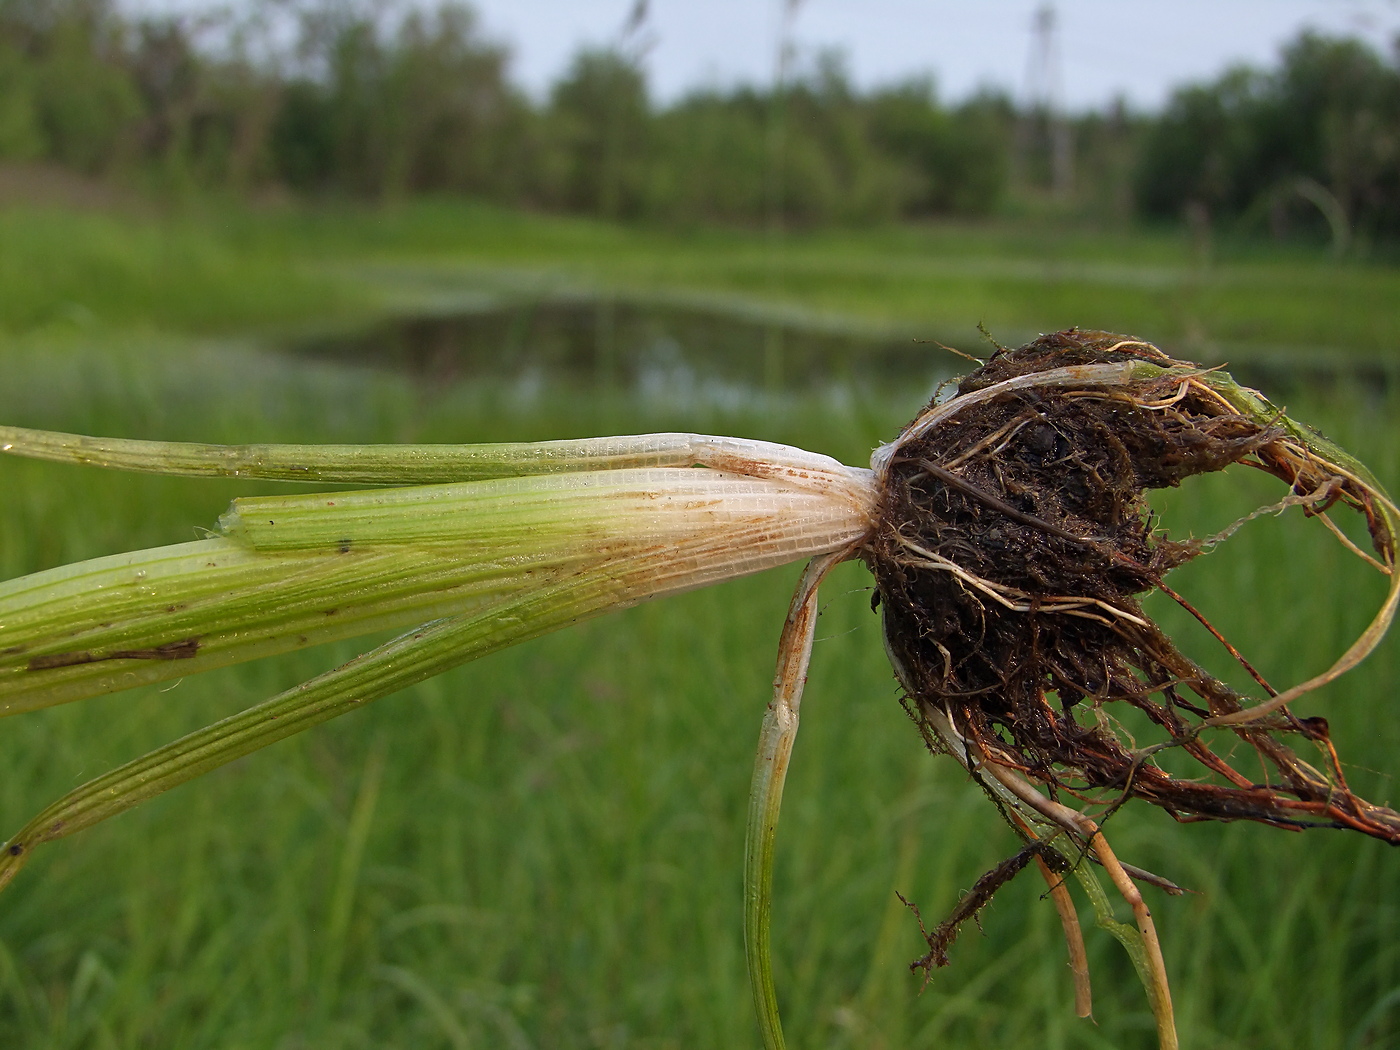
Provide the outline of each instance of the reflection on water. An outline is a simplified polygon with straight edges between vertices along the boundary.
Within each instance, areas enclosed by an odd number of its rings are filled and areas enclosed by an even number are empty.
[[[487,311],[387,320],[356,334],[319,337],[292,348],[303,355],[403,372],[434,388],[482,379],[504,380],[518,390],[557,384],[583,389],[612,389],[646,399],[697,400],[720,404],[749,401],[754,395],[828,393],[836,389],[924,394],[966,363],[936,345],[907,338],[807,327],[789,322],[759,320],[702,308],[599,299],[523,302]]]
[[[973,366],[930,340],[808,325],[789,319],[755,318],[719,309],[603,297],[523,301],[467,312],[388,319],[360,332],[307,339],[290,348],[298,354],[338,363],[386,369],[415,378],[427,392],[485,380],[527,404],[547,390],[609,391],[646,401],[732,409],[759,406],[778,395],[893,396],[906,406],[925,398],[940,382]],[[1275,400],[1310,394],[1384,400],[1399,386],[1396,363],[1331,354],[1311,356],[1253,348],[1217,348],[1212,352],[1242,383],[1264,390]],[[990,345],[966,348],[985,357]]]

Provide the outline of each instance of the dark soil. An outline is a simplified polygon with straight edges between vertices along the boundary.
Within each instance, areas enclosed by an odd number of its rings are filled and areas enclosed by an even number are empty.
[[[1254,778],[1239,772],[1213,751],[1201,721],[1255,704],[1188,660],[1143,612],[1138,596],[1162,585],[1165,572],[1202,552],[1200,545],[1170,541],[1155,529],[1145,492],[1242,461],[1274,473],[1300,495],[1325,493],[1304,509],[1315,514],[1339,500],[1365,510],[1368,496],[1353,481],[1329,475],[1282,430],[1241,414],[1206,386],[1174,375],[1121,387],[1025,388],[948,413],[926,433],[899,446],[882,479],[881,528],[868,553],[883,608],[887,640],[916,719],[939,711],[989,759],[1013,768],[1077,810],[1090,801],[1108,809],[1133,796],[1154,803],[1178,819],[1246,819],[1289,828],[1348,827],[1400,844],[1400,815],[1350,794],[1321,718],[1298,720],[1284,709],[1248,726],[1209,729],[1209,733],[1243,737]],[[957,398],[1018,375],[1071,365],[1139,358],[1167,367],[1181,365],[1147,344],[1101,333],[1070,330],[997,355],[960,382]],[[1161,731],[1156,740],[1129,739],[1114,717],[1123,704],[1138,709]],[[1189,780],[1170,775],[1153,760],[1164,747],[1183,749],[1201,766]],[[1319,746],[1325,773],[1296,757],[1289,738]],[[1270,769],[1268,782],[1259,784],[1256,752]],[[1373,528],[1379,550],[1389,540]]]

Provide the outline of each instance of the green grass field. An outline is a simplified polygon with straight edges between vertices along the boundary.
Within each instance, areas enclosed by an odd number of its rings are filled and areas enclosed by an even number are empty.
[[[756,1047],[742,953],[740,885],[746,789],[794,567],[597,620],[463,668],[239,763],[39,854],[0,899],[0,1045],[30,1048]],[[475,441],[666,429],[731,431],[787,441],[861,463],[918,405],[778,398],[759,409],[697,409],[550,397],[523,410],[490,386],[427,392],[403,378],[289,360],[257,350],[255,335],[354,320],[435,289],[491,279],[707,292],[958,334],[982,319],[999,335],[1072,324],[1126,328],[1180,347],[1196,338],[1367,353],[1400,347],[1400,273],[1392,269],[1222,252],[1205,277],[1172,237],[1076,237],[963,229],[792,237],[772,285],[761,238],[627,231],[439,205],[388,213],[252,213],[150,220],[118,215],[0,214],[0,420],[106,434],[224,441]],[[774,937],[780,990],[792,1047],[1127,1048],[1153,1046],[1150,1013],[1125,956],[1106,934],[1088,929],[1098,1023],[1076,1020],[1057,918],[1032,875],[1010,884],[925,991],[905,967],[924,947],[897,889],[935,920],[1016,841],[951,762],[930,759],[898,706],[862,567],[845,566],[829,584],[779,840]],[[1400,1042],[1400,853],[1330,831],[1296,835],[1254,826],[1179,825],[1141,805],[1114,818],[1117,852],[1199,892],[1154,900],[1187,1048],[1384,1047]],[[1317,526],[1294,517],[1254,522],[1217,553],[1182,571],[1178,584],[1273,680],[1292,681],[1325,667],[1370,617],[1382,584]],[[5,723],[0,823],[13,830],[44,803],[113,764],[306,678],[360,648],[341,645],[16,718]],[[0,578],[118,550],[189,540],[250,484],[153,478],[0,459]],[[1303,714],[1326,714],[1359,794],[1394,800],[1400,729],[1392,713],[1400,645],[1392,639],[1355,674],[1305,702]],[[1345,386],[1289,403],[1363,457],[1394,491],[1400,478],[1395,396],[1359,397]],[[1203,479],[1160,501],[1169,528],[1204,533],[1277,496],[1252,476]],[[1157,606],[1203,660],[1222,666],[1199,630]]]
[[[451,303],[454,292],[503,284],[530,289],[572,288],[698,294],[740,305],[773,304],[929,337],[976,343],[979,322],[1006,342],[1073,325],[1134,332],[1197,358],[1340,352],[1391,360],[1400,344],[1400,267],[1362,261],[1335,262],[1325,253],[1222,240],[1204,253],[1181,233],[1074,232],[1031,222],[996,227],[940,226],[863,231],[791,232],[777,242],[761,233],[632,229],[503,211],[482,205],[428,201],[375,210],[338,207],[252,210],[229,206],[179,211],[77,212],[16,208],[0,211],[0,330],[12,335],[117,329],[223,335],[355,321],[382,311]]]

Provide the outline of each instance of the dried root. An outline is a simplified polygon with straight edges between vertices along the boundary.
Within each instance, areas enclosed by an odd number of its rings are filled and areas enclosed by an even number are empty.
[[[1240,462],[1267,471],[1290,487],[1282,506],[1299,504],[1342,536],[1325,513],[1339,503],[1363,514],[1369,527],[1374,556],[1350,547],[1393,579],[1397,511],[1381,489],[1354,461],[1225,376],[1172,360],[1148,343],[1073,329],[997,355],[962,381],[953,398],[930,405],[895,443],[876,455],[881,522],[865,553],[877,581],[889,652],[929,746],[954,754],[988,791],[1029,845],[983,879],[953,917],[929,935],[930,954],[915,966],[941,964],[957,925],[1033,858],[1057,887],[1058,873],[1085,856],[1099,864],[1134,912],[1143,951],[1140,967],[1153,998],[1164,1045],[1174,1045],[1164,971],[1150,915],[1133,880],[1166,882],[1118,863],[1089,812],[1102,818],[1130,798],[1145,799],[1180,820],[1250,820],[1288,829],[1345,827],[1400,845],[1400,813],[1358,798],[1348,787],[1323,718],[1296,718],[1284,705],[1354,665],[1377,643],[1400,597],[1396,587],[1371,629],[1326,674],[1278,694],[1224,641],[1269,697],[1257,704],[1194,664],[1144,613],[1138,596],[1157,588],[1193,609],[1162,583],[1164,574],[1220,541],[1174,542],[1155,531],[1144,492]],[[1271,770],[1264,783],[1242,772],[1212,747],[1211,734],[1236,735]],[[1145,746],[1130,737],[1114,714],[1124,705],[1135,708],[1160,730],[1160,739]],[[1186,753],[1199,768],[1191,778],[1171,775],[1155,759],[1168,747]],[[1301,759],[1289,745],[1298,739],[1318,747],[1322,770]],[[1080,1007],[1087,1010],[1087,975],[1076,983]],[[1065,920],[1072,956],[1079,927]]]

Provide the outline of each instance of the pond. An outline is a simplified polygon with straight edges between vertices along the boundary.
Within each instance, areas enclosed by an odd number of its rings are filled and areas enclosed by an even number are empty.
[[[927,396],[942,382],[973,364],[935,339],[913,333],[792,314],[768,314],[719,306],[642,298],[576,295],[484,301],[474,309],[385,318],[365,329],[300,338],[284,347],[301,357],[404,374],[430,392],[472,382],[503,383],[524,394],[552,389],[613,393],[643,401],[736,409],[776,398],[847,393],[909,405]],[[1304,391],[1320,395],[1384,399],[1396,388],[1400,370],[1394,360],[1263,347],[1213,347],[1204,351],[1163,345],[1170,352],[1226,364],[1241,381],[1283,398]],[[991,342],[956,350],[986,357]]]
[[[789,317],[759,316],[714,307],[609,297],[570,297],[554,299],[524,299],[468,311],[388,318],[362,331],[317,336],[290,344],[289,349],[308,358],[396,371],[435,389],[486,378],[524,386],[556,386],[580,390],[609,390],[645,399],[700,401],[730,406],[757,396],[812,395],[838,388],[899,394],[908,402],[910,391],[930,391],[966,363],[934,342],[903,334]]]

